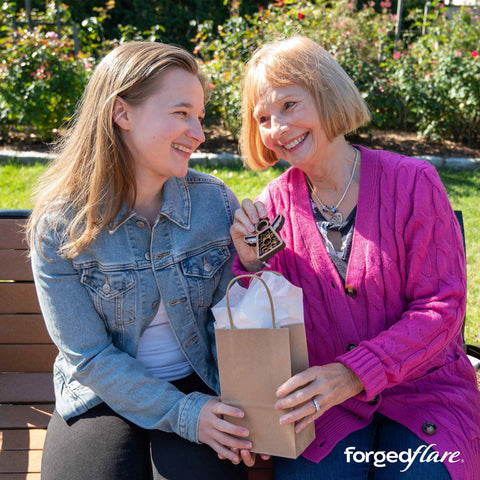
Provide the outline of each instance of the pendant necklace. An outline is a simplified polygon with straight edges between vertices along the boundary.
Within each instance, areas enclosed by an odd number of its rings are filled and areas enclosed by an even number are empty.
[[[335,206],[328,206],[323,203],[316,192],[314,187],[309,177],[306,174],[306,179],[311,191],[315,198],[322,207],[322,212],[331,215],[331,222],[335,225],[341,225],[343,222],[343,218],[342,214],[338,210],[338,209],[345,197],[350,187],[353,180],[359,155],[359,150],[354,147],[355,155],[354,164],[350,178],[345,190],[342,196],[338,202]]]

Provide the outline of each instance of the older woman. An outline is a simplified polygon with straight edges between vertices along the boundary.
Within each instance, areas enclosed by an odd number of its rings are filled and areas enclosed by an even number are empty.
[[[346,143],[344,135],[369,120],[369,111],[353,82],[327,52],[308,38],[296,37],[262,46],[247,64],[243,88],[243,125],[242,146],[248,165],[261,170],[284,158],[292,167],[268,185],[255,203],[246,199],[236,214],[231,230],[238,254],[233,270],[238,273],[266,268],[256,259],[254,249],[243,241],[260,218],[284,214],[286,221],[281,233],[287,247],[270,260],[267,267],[285,274],[287,279],[304,290],[304,313],[311,367],[278,387],[276,408],[289,410],[281,418],[281,423],[295,423],[297,432],[315,420],[316,438],[298,460],[275,459],[276,478],[381,479],[477,479],[480,462],[480,398],[474,372],[462,349],[461,326],[465,311],[465,261],[460,230],[436,170],[426,162],[382,151],[374,151]]]

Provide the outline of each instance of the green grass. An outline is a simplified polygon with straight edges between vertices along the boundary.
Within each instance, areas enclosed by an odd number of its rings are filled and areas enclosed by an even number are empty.
[[[24,165],[17,163],[9,163],[5,164],[0,164],[0,208],[5,209],[20,209],[31,208],[32,204],[30,198],[30,189],[34,182],[45,168],[44,164],[37,163],[33,165]]]
[[[444,170],[439,173],[446,188],[449,198],[454,209],[463,210],[466,238],[468,286],[467,307],[467,318],[465,334],[467,342],[480,343],[480,302],[476,301],[480,296],[480,171],[469,172]],[[16,163],[0,164],[0,208],[31,208],[32,204],[29,197],[30,187],[45,167],[40,164],[27,166]],[[239,164],[231,167],[194,167],[199,170],[213,174],[223,180],[230,187],[240,200],[257,196],[268,182],[282,172],[284,168],[272,168],[263,172],[254,172],[243,169]]]
[[[449,171],[443,170],[440,174],[453,208],[463,212],[466,242],[468,291],[467,298],[467,315],[465,333],[465,337],[468,342],[480,344],[480,304],[478,300],[480,296],[480,171]]]

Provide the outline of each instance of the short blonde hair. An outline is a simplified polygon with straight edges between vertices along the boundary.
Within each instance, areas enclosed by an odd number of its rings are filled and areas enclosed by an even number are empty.
[[[276,163],[279,159],[275,153],[264,146],[261,139],[258,125],[253,114],[258,98],[259,86],[264,80],[274,86],[282,86],[294,84],[304,86],[316,101],[317,109],[328,139],[331,141],[338,136],[353,131],[370,120],[370,112],[355,84],[338,63],[330,54],[311,39],[301,36],[295,36],[288,39],[269,43],[257,50],[247,63],[242,86],[242,127],[240,141],[241,150],[246,164],[255,170],[263,170]]]
[[[197,76],[206,94],[206,80],[199,70],[196,60],[189,52],[176,46],[153,42],[130,42],[115,48],[97,66],[86,88],[69,129],[57,146],[57,157],[39,180],[34,191],[34,209],[30,218],[28,229],[30,242],[34,242],[33,233],[43,215],[50,213],[49,227],[56,228],[67,211],[74,212],[64,232],[65,240],[60,251],[70,259],[79,253],[95,239],[97,235],[113,221],[127,200],[135,200],[136,190],[134,164],[113,117],[114,106],[117,96],[132,104],[140,104],[153,94],[164,74],[171,69],[178,68]]]

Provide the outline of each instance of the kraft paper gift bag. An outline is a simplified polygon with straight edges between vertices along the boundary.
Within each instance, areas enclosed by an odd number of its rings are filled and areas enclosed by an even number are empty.
[[[226,297],[214,308],[216,341],[222,401],[240,408],[246,413],[243,419],[229,418],[230,422],[249,428],[253,452],[268,454],[290,458],[297,458],[313,440],[315,435],[313,422],[296,435],[293,424],[280,425],[279,420],[286,410],[277,410],[273,407],[277,400],[275,393],[278,387],[292,376],[309,367],[303,315],[302,290],[290,284],[283,276],[273,272],[264,272],[262,277],[254,275],[242,275],[233,279],[228,286]],[[243,277],[253,277],[249,288],[245,289],[236,284],[232,287],[234,281]]]

